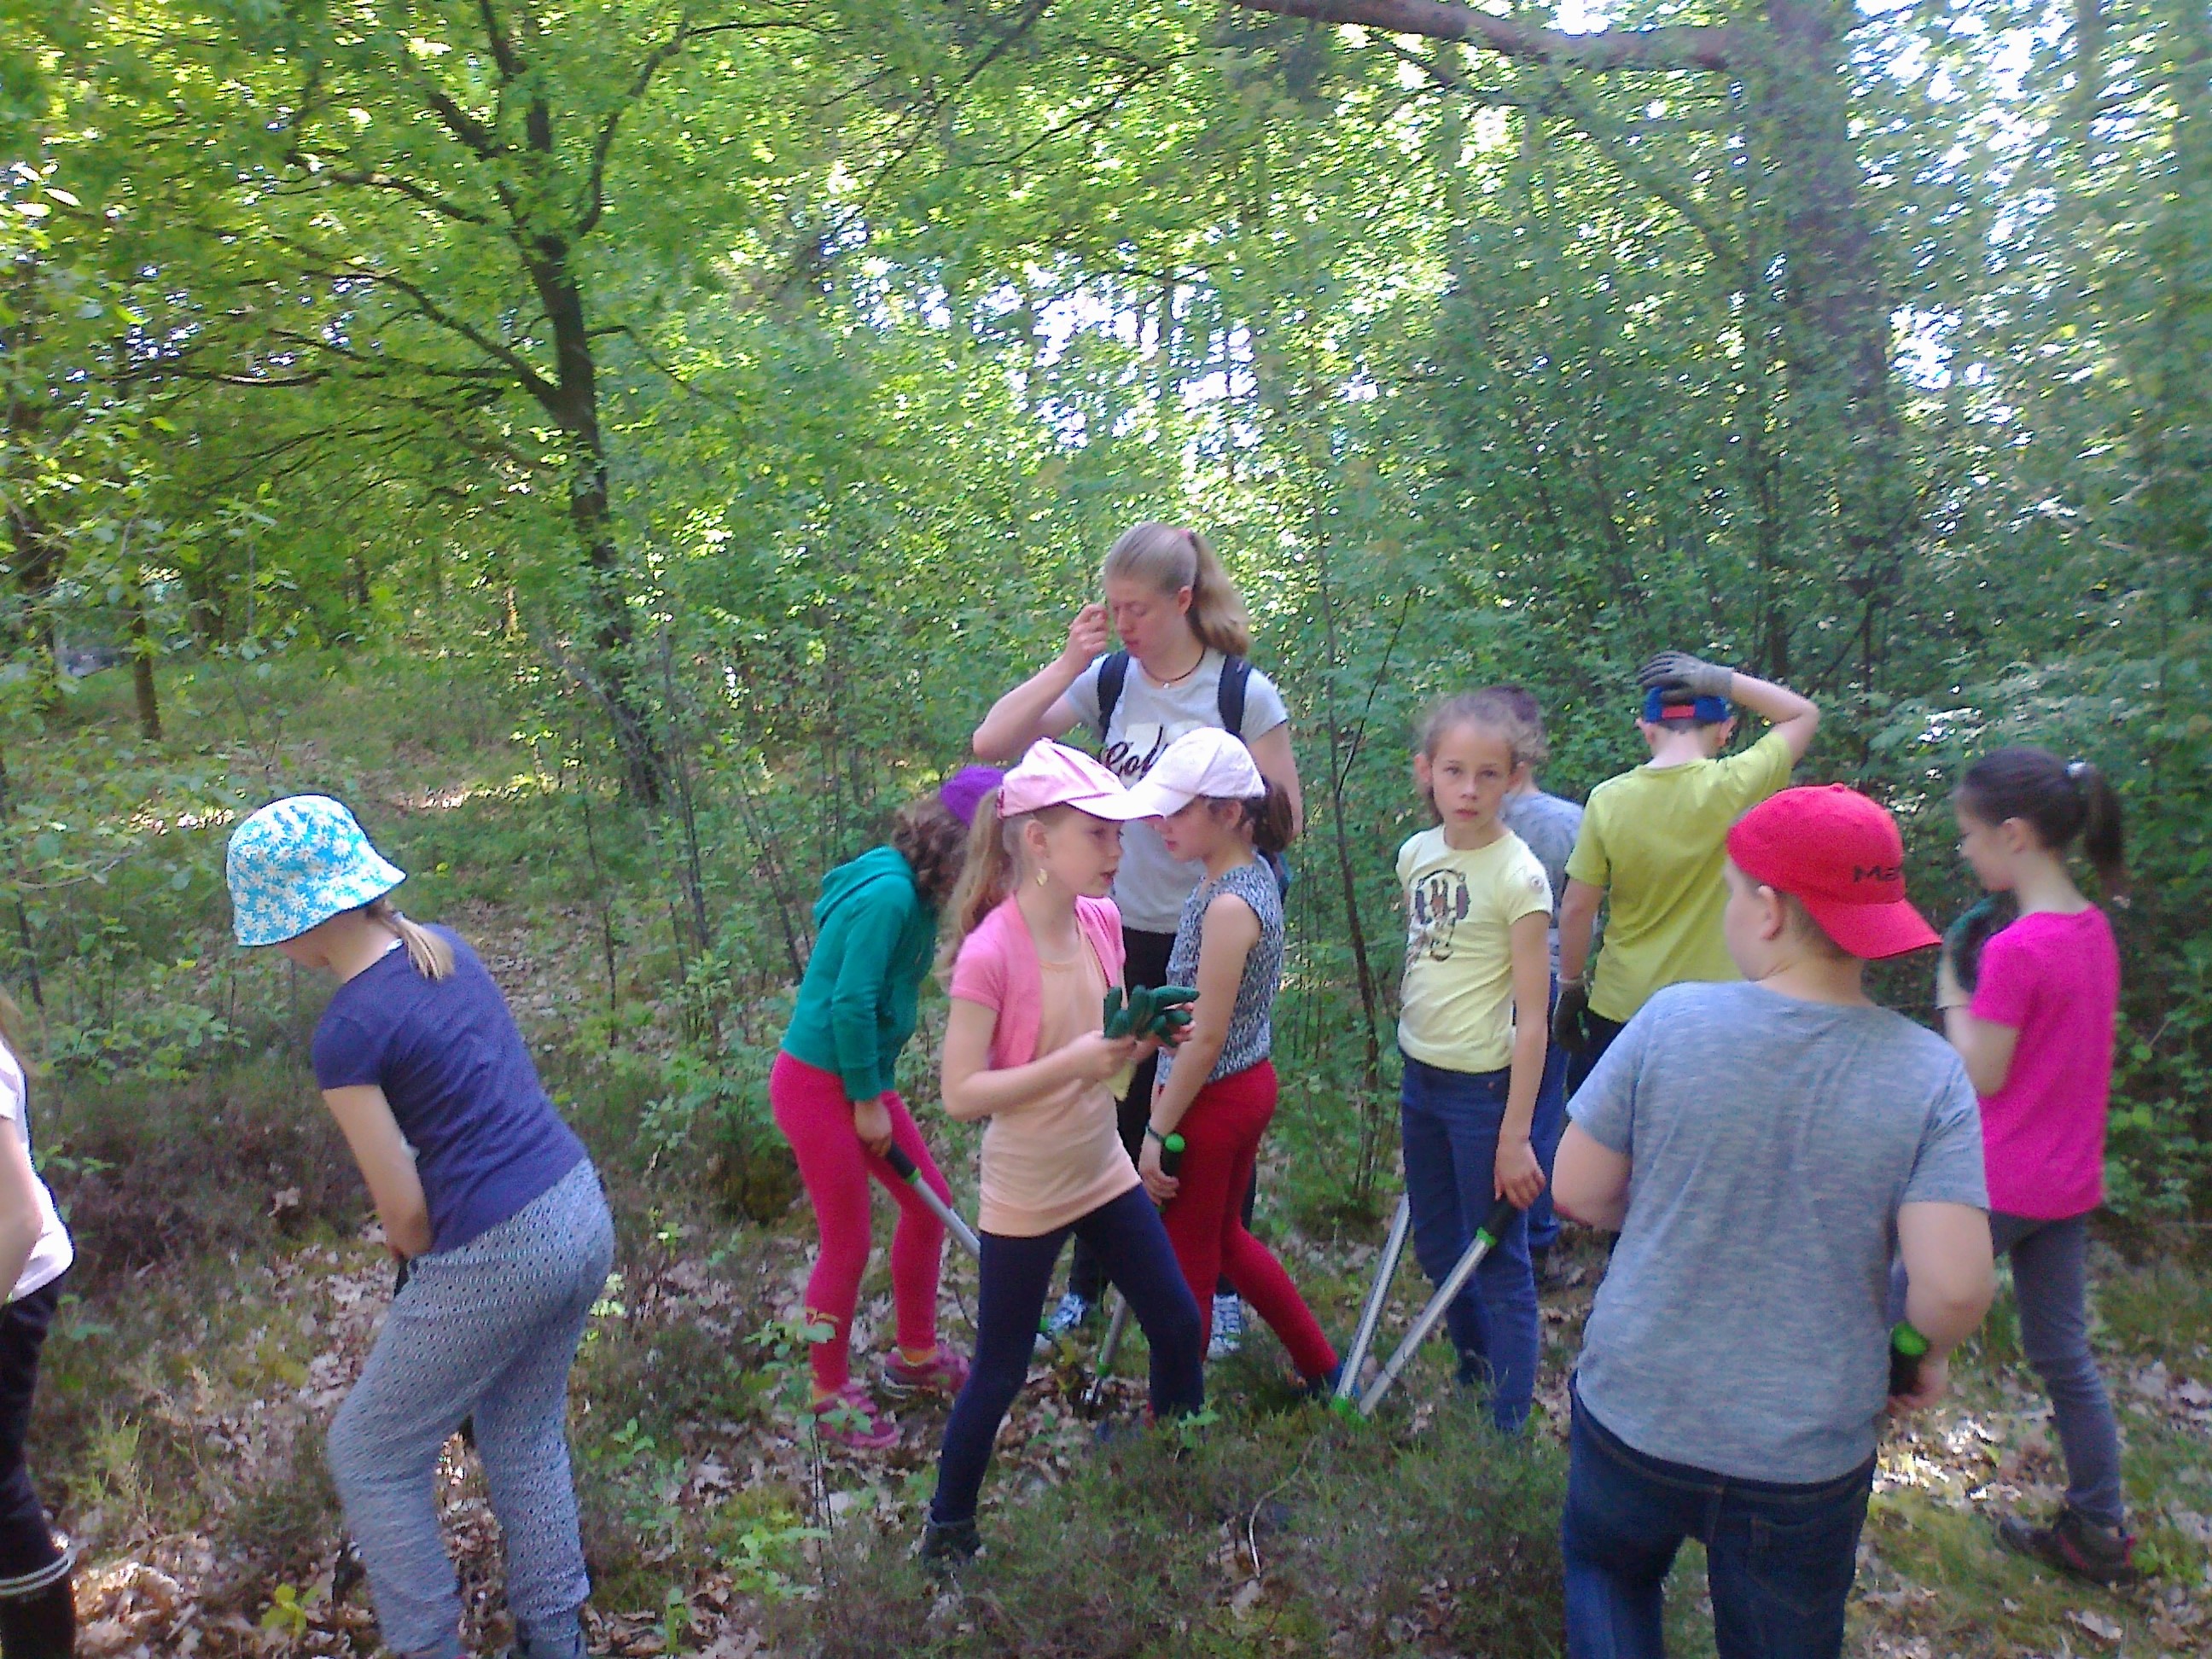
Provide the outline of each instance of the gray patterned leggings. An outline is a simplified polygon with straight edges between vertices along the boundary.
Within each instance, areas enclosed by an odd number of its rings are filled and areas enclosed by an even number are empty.
[[[409,1659],[459,1659],[459,1604],[452,1564],[441,1540],[434,1489],[437,1459],[447,1439],[473,1414],[477,1449],[506,1545],[507,1604],[520,1632],[545,1632],[542,1651],[563,1652],[588,1590],[564,1427],[568,1375],[589,1311],[612,1265],[612,1224],[593,1168],[587,1158],[513,1218],[459,1248],[416,1257],[406,1287],[395,1297],[361,1377],[331,1425],[327,1454],[386,1646]]]

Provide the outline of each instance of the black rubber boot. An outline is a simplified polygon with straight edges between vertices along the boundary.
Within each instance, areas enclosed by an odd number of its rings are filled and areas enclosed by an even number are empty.
[[[26,1595],[0,1602],[0,1653],[6,1659],[68,1659],[75,1653],[76,1626],[71,1577],[65,1573],[60,1579]]]

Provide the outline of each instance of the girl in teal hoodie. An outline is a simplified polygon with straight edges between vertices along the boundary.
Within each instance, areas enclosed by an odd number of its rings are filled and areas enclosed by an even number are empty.
[[[822,1246],[805,1291],[809,1322],[832,1328],[812,1348],[813,1407],[826,1436],[859,1449],[896,1444],[899,1431],[850,1374],[849,1328],[872,1246],[869,1177],[881,1182],[900,1205],[891,1254],[897,1346],[881,1374],[884,1391],[896,1395],[924,1389],[955,1395],[968,1375],[967,1361],[939,1342],[935,1316],[943,1226],[918,1194],[894,1173],[884,1155],[896,1143],[941,1198],[951,1194],[894,1083],[896,1058],[916,1025],[920,986],[935,952],[939,908],[957,877],[975,804],[1000,778],[994,769],[971,766],[897,814],[890,842],[829,872],[814,911],[817,936],[769,1085],[775,1121],[792,1146],[817,1218]]]

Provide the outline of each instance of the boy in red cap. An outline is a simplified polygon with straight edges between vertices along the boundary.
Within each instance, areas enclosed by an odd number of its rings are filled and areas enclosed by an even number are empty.
[[[1560,1212],[1621,1235],[1587,1326],[1575,1383],[1569,1489],[1563,1524],[1569,1651],[1578,1659],[1660,1656],[1663,1582],[1684,1538],[1705,1541],[1719,1656],[1838,1656],[1882,1412],[1927,1406],[1944,1391],[1948,1353],[1979,1322],[1994,1288],[1977,1101],[1962,1065],[1942,1038],[1865,996],[1865,962],[1937,945],[1939,938],[1905,899],[1899,830],[1881,805],[1842,785],[1788,789],[1752,810],[1728,833],[1723,936],[1742,982],[1687,982],[1659,990],[1617,1037],[1573,1101],[1554,1174]],[[1912,1390],[1891,1399],[1887,1300],[1892,1257],[1901,1251],[1911,1279],[1905,1318],[1929,1345]]]

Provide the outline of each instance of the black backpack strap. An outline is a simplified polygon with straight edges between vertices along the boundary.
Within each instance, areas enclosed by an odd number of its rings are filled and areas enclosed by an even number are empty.
[[[1224,659],[1218,689],[1218,709],[1224,730],[1242,739],[1248,684],[1252,671],[1249,660],[1240,656],[1231,655]]]
[[[1122,695],[1131,661],[1129,653],[1125,650],[1116,650],[1102,659],[1097,681],[1098,714],[1097,728],[1100,743],[1105,743],[1114,713]]]

